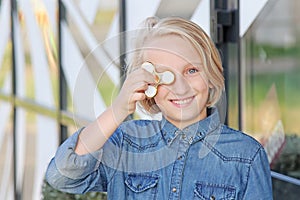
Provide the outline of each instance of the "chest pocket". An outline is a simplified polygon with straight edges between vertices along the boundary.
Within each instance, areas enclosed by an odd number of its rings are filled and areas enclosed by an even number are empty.
[[[210,184],[201,182],[197,182],[195,185],[194,192],[194,200],[234,200],[235,198],[236,189],[232,186],[221,185],[217,184]]]
[[[138,199],[149,200],[154,200],[156,199],[157,189],[157,185],[159,180],[159,176],[158,175],[150,174],[130,174],[126,177],[125,181],[126,189],[126,195],[128,200],[134,199],[134,200]]]

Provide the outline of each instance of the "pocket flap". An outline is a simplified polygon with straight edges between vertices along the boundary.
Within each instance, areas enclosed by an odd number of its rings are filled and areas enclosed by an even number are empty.
[[[194,191],[195,195],[202,199],[215,199],[215,200],[219,199],[226,200],[230,199],[231,200],[235,199],[235,187],[221,184],[214,184],[199,182],[197,182],[195,186],[195,190]]]
[[[137,192],[142,192],[157,185],[159,177],[157,176],[159,175],[147,174],[129,174],[125,180],[125,183],[129,189],[130,188],[133,191],[139,193]]]

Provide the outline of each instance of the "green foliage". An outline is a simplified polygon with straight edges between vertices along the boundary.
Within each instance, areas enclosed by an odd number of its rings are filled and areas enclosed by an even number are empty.
[[[276,46],[269,44],[258,44],[254,43],[253,48],[253,53],[254,57],[258,57],[260,56],[262,52],[264,52],[268,55],[265,55],[269,58],[277,58],[288,57],[292,57],[300,55],[300,47],[297,43],[293,46],[287,46],[289,47],[281,46]]]
[[[86,194],[71,194],[62,192],[57,190],[52,187],[45,181],[42,187],[42,192],[43,200],[107,200],[107,196],[106,193],[96,192],[90,192]]]

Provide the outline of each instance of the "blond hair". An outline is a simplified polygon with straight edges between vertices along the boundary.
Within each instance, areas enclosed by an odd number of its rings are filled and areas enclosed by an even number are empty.
[[[202,28],[195,23],[194,22],[177,17],[168,17],[163,19],[159,19],[155,17],[151,17],[146,19],[137,33],[135,48],[132,57],[127,73],[129,73],[133,70],[140,66],[145,61],[143,57],[143,47],[146,43],[154,38],[169,35],[176,35],[181,37],[185,39],[190,42],[197,51],[199,55],[203,62],[204,68],[204,73],[208,79],[210,88],[209,91],[209,95],[207,105],[209,107],[213,106],[217,103],[221,96],[224,89],[224,80],[222,63],[220,57],[219,53],[213,42],[208,35],[204,32]],[[152,114],[160,112],[159,108],[156,105],[154,98],[148,98],[138,103],[147,111]]]

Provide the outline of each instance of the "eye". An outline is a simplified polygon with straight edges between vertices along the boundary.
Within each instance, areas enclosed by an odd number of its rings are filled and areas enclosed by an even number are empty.
[[[194,74],[198,72],[200,72],[198,71],[200,70],[195,67],[191,67],[193,68],[188,68],[186,73],[189,74]]]

